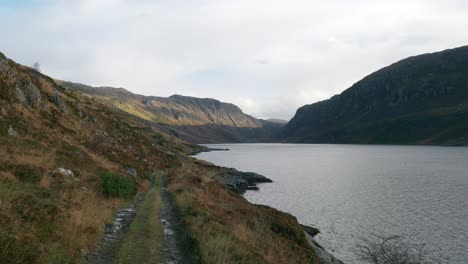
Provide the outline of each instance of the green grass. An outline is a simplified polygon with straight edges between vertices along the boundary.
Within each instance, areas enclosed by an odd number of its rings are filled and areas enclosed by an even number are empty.
[[[160,187],[159,180],[156,178],[154,187],[147,193],[145,199],[139,207],[137,213],[123,242],[118,254],[118,263],[156,263],[160,262],[162,254],[163,228],[159,217],[162,204],[160,193]]]

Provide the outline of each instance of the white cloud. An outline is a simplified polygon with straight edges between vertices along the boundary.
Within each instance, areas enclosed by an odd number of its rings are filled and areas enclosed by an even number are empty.
[[[152,1],[148,0],[48,0],[39,5],[0,9],[0,35],[7,36],[0,44],[0,51],[24,64],[40,61],[44,71],[53,77],[95,85],[108,85],[122,87],[141,94],[165,96],[176,93],[204,97],[213,97],[238,104],[248,113],[260,117],[290,118],[298,107],[318,100],[322,100],[342,91],[369,73],[407,56],[450,48],[467,44],[468,8],[466,1],[406,0],[382,1],[360,0],[351,1],[273,0],[201,0],[197,1],[165,0]]]

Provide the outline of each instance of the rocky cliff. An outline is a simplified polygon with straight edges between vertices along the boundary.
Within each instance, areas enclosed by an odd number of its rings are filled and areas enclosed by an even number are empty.
[[[468,145],[468,46],[430,54],[426,54],[405,59],[380,70],[364,78],[342,93],[324,101],[305,106],[299,109],[294,117],[282,130],[282,137],[289,142],[326,143],[415,144],[460,145]]]
[[[134,94],[122,88],[100,87],[94,87],[68,82],[60,82],[60,84],[68,89],[82,92],[91,95],[112,107],[133,116],[141,119],[176,137],[192,143],[217,143],[240,142],[270,142],[275,140],[278,130],[284,124],[257,119],[242,112],[240,108],[232,104],[221,102],[215,99],[190,97],[179,95],[174,95],[166,98]]]

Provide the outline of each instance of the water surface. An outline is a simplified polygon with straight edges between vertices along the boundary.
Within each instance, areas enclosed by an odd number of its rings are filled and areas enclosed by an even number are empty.
[[[347,263],[360,263],[355,260],[352,252],[358,238],[371,232],[375,233],[404,235],[416,243],[426,243],[429,250],[436,253],[438,260],[447,263],[464,264],[468,263],[468,147],[386,146],[338,145],[289,144],[224,144],[208,146],[231,149],[229,151],[201,153],[196,157],[219,165],[261,173],[275,182],[260,185],[260,191],[249,191],[244,195],[250,202],[272,206],[295,215],[301,223],[316,226],[323,232],[317,238],[326,248]]]

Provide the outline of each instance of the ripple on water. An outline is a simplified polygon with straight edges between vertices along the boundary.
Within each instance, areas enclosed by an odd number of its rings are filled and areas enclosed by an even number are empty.
[[[259,192],[248,192],[244,195],[250,202],[268,205],[293,214],[301,223],[314,225],[323,232],[316,238],[321,244],[347,263],[360,263],[354,258],[353,250],[359,237],[372,233],[379,233],[405,235],[412,243],[426,243],[428,250],[435,253],[434,258],[442,263],[459,264],[468,264],[468,147],[371,146],[343,145],[266,144],[230,144],[226,145],[211,145],[211,147],[228,148],[232,151],[202,153],[196,157],[220,165],[263,174],[275,182],[270,184],[261,184]]]

